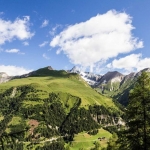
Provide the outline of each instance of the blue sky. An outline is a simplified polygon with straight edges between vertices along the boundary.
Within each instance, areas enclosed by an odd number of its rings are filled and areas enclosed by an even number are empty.
[[[123,73],[128,73],[132,71],[137,71],[150,66],[150,18],[149,20],[150,12],[150,0],[126,0],[122,1],[118,0],[43,0],[0,0],[0,72],[5,72],[10,75],[23,74],[36,69],[47,66],[52,66],[53,68],[58,70],[63,69],[70,69],[76,65],[84,70],[92,71],[96,73],[102,74],[108,71],[118,70]]]

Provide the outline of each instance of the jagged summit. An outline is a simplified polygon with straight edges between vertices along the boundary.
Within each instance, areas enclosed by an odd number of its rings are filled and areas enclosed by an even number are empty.
[[[68,71],[71,73],[78,73],[79,74],[81,72],[79,68],[76,66],[75,66],[70,70]]]
[[[85,72],[81,71],[81,69],[79,67],[75,66],[70,70],[67,71],[70,73],[76,73],[80,75],[82,79],[83,78],[89,85],[93,85],[91,86],[98,84],[99,81],[102,76],[100,75],[95,74],[90,72]]]
[[[113,72],[108,72],[104,75],[102,77],[100,81],[100,83],[106,82],[104,83],[106,83],[110,81],[114,82],[119,81],[117,82],[121,82],[124,76],[124,75],[120,73],[117,71],[111,71]]]

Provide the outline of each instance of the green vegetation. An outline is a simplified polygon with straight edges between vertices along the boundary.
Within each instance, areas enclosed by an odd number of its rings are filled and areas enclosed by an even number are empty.
[[[150,148],[150,141],[149,143],[150,135],[150,92],[150,78],[147,74],[144,71],[138,79],[136,84],[134,88],[131,92],[129,96],[129,104],[127,108],[126,115],[126,121],[128,128],[127,130],[123,131],[119,138],[122,150],[134,149],[145,150],[149,150]]]
[[[95,140],[95,143],[93,144],[94,141],[90,143],[91,148],[97,149],[101,146],[102,147],[106,147],[108,140],[111,135],[110,133],[102,129],[101,127],[108,126],[118,126],[119,130],[118,122],[117,118],[121,117],[122,113],[110,98],[106,98],[98,93],[88,85],[76,74],[69,74],[64,71],[58,71],[48,70],[45,68],[37,71],[33,73],[27,78],[21,78],[12,80],[6,83],[0,84],[0,150],[13,150],[11,149],[20,150],[24,150],[28,149],[37,150],[44,150],[48,149],[55,150],[61,150],[65,149],[64,145],[67,145],[66,149],[70,147],[69,143],[76,144],[72,148],[76,149],[76,147],[78,148],[81,143],[87,143],[82,141],[77,143],[77,137],[80,137],[80,134],[86,134],[90,136],[92,140]],[[102,137],[102,136],[107,138],[107,139],[99,142],[97,138]]]
[[[112,84],[110,80],[108,83],[107,83],[100,85],[97,87],[96,88],[97,91],[102,94],[108,97],[114,98],[112,99],[115,101],[116,101],[125,106],[127,106],[128,102],[128,98],[130,90],[133,89],[135,83],[137,79],[136,77],[134,78],[128,78],[124,81],[120,82],[122,83],[118,82],[112,82]]]
[[[17,79],[12,80],[6,83],[1,84],[0,87],[0,91],[2,91],[2,92],[11,87],[21,86],[27,84],[25,85],[30,85],[38,91],[35,94],[40,98],[47,98],[50,92],[57,92],[70,93],[70,94],[81,98],[82,100],[81,106],[89,108],[88,107],[88,105],[92,105],[95,104],[100,105],[104,105],[105,107],[109,107],[117,109],[117,108],[114,104],[111,99],[99,94],[93,89],[76,74],[69,74],[64,71],[56,71],[46,69],[48,73],[43,73],[41,77],[40,75],[42,74],[31,75],[32,77]],[[44,72],[46,72],[46,70],[44,67]],[[42,72],[41,68],[39,71]],[[39,76],[40,77],[35,77],[35,76]],[[32,94],[34,94],[33,91]],[[41,91],[42,89],[42,93]]]
[[[97,142],[102,146],[100,147],[106,147],[107,145],[107,143],[109,139],[111,136],[111,134],[107,131],[103,129],[99,129],[97,134],[95,135],[89,135],[88,133],[84,132],[80,133],[76,135],[75,134],[74,140],[70,143],[68,144],[70,148],[70,150],[78,150],[83,148],[84,150],[89,149],[89,150],[93,148],[94,148],[94,143]]]
[[[142,73],[140,77],[139,76],[136,83],[132,91],[130,92],[129,97],[129,103],[126,109],[125,115],[126,123],[126,128],[124,128],[119,132],[118,133],[118,137],[116,136],[112,139],[109,140],[107,150],[150,150],[150,103],[150,78],[147,73],[143,72]]]

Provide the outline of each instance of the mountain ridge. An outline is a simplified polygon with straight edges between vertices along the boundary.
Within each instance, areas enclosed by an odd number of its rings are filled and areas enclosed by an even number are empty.
[[[96,74],[88,72],[84,72],[79,69],[79,68],[75,66],[70,70],[64,71],[66,70],[55,70],[50,66],[46,66],[48,67],[41,68],[23,75],[19,76],[9,76],[5,73],[4,72],[0,73],[0,84],[3,83],[7,82],[14,79],[26,78],[31,77],[41,77],[52,76],[56,77],[75,78],[80,78],[80,80],[83,80],[89,85],[100,93],[107,96],[111,97],[119,102],[124,105],[127,105],[127,101],[129,92],[132,88],[134,85],[138,76],[140,76],[143,71],[150,72],[150,68],[146,68],[138,72],[131,72],[130,74],[126,75],[124,75],[117,71],[110,71],[103,75]]]

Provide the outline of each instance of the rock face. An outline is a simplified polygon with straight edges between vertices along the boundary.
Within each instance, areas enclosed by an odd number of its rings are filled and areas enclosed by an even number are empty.
[[[76,73],[80,75],[82,79],[83,78],[89,85],[94,86],[98,84],[102,76],[100,75],[94,74],[89,72],[85,72],[81,71],[78,67],[74,66],[72,69],[67,71],[67,72],[72,73]]]
[[[10,78],[12,77],[8,76],[5,72],[0,72],[0,83],[4,83],[12,79]]]
[[[112,71],[114,72],[108,72],[104,75],[102,77],[100,81],[100,85],[102,83],[108,83],[109,81],[113,83],[114,82],[121,82],[124,77],[124,75],[116,71]]]
[[[128,103],[128,98],[130,90],[134,87],[134,83],[135,84],[137,79],[141,74],[144,71],[150,73],[150,68],[146,68],[138,72],[137,73],[133,72],[127,75],[124,75],[120,73],[117,71],[107,72],[107,73],[103,75],[99,75],[88,72],[81,72],[77,67],[73,67],[69,72],[71,72],[79,74],[85,81],[99,92],[105,95],[109,96],[113,98],[119,102],[124,105],[127,105]]]
[[[124,76],[124,77],[120,83],[120,85],[126,84],[125,83],[129,80],[133,80],[135,77],[136,73],[133,72],[128,75]]]
[[[72,69],[67,71],[67,72],[72,73],[76,73],[80,74],[80,69],[78,67],[74,66]]]

